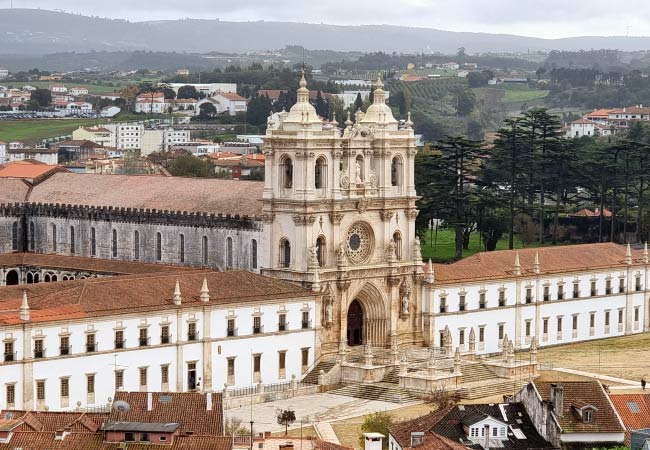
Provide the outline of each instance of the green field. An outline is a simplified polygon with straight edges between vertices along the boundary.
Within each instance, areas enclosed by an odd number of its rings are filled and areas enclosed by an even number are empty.
[[[88,89],[90,94],[99,94],[115,92],[120,90],[122,86],[111,86],[92,84],[76,83],[72,81],[26,81],[24,82],[10,82],[7,87],[12,88],[22,88],[22,86],[29,85],[39,88],[48,88],[53,85],[57,85],[64,84],[67,88],[78,87],[84,87]]]
[[[453,260],[455,252],[454,234],[453,230],[445,229],[439,229],[437,235],[437,240],[435,237],[435,230],[431,239],[429,231],[426,232],[425,237],[422,241],[421,248],[423,259],[427,261],[430,259],[436,262],[447,262]],[[463,258],[485,250],[484,249],[483,243],[479,241],[479,232],[473,232],[470,237],[470,242],[469,249],[463,251]],[[515,235],[514,243],[516,248],[534,247],[540,244],[534,243],[524,246],[519,236]],[[503,250],[508,248],[508,243],[507,234],[497,243],[497,250]]]
[[[22,141],[26,143],[37,143],[42,139],[68,135],[80,126],[92,125],[106,122],[106,120],[98,119],[36,119],[33,120],[0,121],[0,141],[10,142],[11,141]]]

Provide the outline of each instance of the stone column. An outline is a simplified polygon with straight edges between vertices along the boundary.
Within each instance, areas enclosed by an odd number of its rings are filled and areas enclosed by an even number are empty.
[[[210,306],[204,306],[203,311],[203,329],[202,344],[203,362],[202,366],[203,370],[203,390],[208,392],[212,391],[212,351],[211,328],[211,320],[212,312]]]

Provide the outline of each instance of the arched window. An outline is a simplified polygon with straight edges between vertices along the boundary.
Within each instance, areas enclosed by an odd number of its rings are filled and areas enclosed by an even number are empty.
[[[96,256],[96,232],[95,227],[91,227],[90,234],[90,241],[91,250],[90,248],[91,256]]]
[[[257,246],[257,242],[254,238],[251,242],[251,268],[253,269],[257,269],[258,265],[257,259],[258,257],[257,255],[258,251]]]
[[[181,263],[185,263],[185,242],[184,235],[180,233],[179,238],[179,259]]]
[[[326,263],[326,248],[325,237],[320,235],[317,239],[316,243],[317,255],[318,262],[320,267],[324,267]]]
[[[34,222],[30,222],[29,229],[29,240],[30,250],[33,251],[35,250],[35,226]]]
[[[51,223],[52,246],[52,251],[55,252],[57,251],[57,244],[56,225]]]
[[[118,237],[117,230],[113,229],[112,232],[112,257],[117,259],[118,255]]]
[[[293,185],[293,167],[292,160],[288,156],[284,156],[281,161],[280,166],[281,171],[280,172],[281,176],[280,181],[282,189],[291,189]]]
[[[207,266],[208,264],[208,254],[209,250],[208,245],[208,240],[207,236],[203,236],[202,239],[202,264]]]
[[[400,186],[402,182],[402,176],[403,172],[402,165],[402,160],[397,155],[392,159],[391,168],[391,186]]]
[[[228,268],[232,268],[233,266],[233,242],[231,237],[227,237],[226,242],[226,267]]]
[[[156,261],[161,261],[162,259],[162,236],[160,232],[157,232],[156,234],[155,253]]]
[[[18,248],[18,222],[14,222],[12,225],[12,250],[17,252]]]
[[[135,230],[133,236],[133,257],[136,261],[140,259],[140,242],[139,231]]]
[[[364,159],[362,155],[357,155],[355,163],[355,169],[354,167],[355,172],[353,175],[356,183],[361,183],[365,180],[364,171]]]
[[[75,254],[75,230],[74,226],[70,226],[70,239],[69,243],[70,247],[70,254],[73,255]]]
[[[32,284],[34,282],[33,278],[33,274],[30,272],[28,272],[26,278],[26,283],[28,284]]]
[[[322,189],[327,187],[327,160],[322,156],[316,160],[315,166],[314,179],[315,189]]]
[[[291,262],[291,249],[290,242],[286,239],[283,238],[280,242],[280,266],[283,268],[290,268]]]
[[[395,246],[395,251],[397,260],[401,260],[402,258],[402,238],[400,233],[396,231],[393,235],[393,239]]]

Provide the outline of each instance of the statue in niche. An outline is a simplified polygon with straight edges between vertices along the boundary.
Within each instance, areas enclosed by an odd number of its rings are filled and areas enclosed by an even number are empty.
[[[356,183],[363,183],[363,181],[361,175],[361,166],[359,162],[360,161],[356,161],[356,166],[355,164],[356,172]]]
[[[405,278],[400,287],[401,309],[402,314],[408,314],[409,312],[411,289],[409,282],[407,278]]]

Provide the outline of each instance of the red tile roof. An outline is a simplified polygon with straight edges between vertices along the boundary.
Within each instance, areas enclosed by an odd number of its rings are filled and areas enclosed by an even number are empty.
[[[207,270],[183,270],[179,272],[132,275],[24,285],[8,286],[0,290],[0,324],[10,325],[22,323],[19,316],[19,312],[23,291],[27,294],[30,311],[30,322],[49,322],[69,315],[75,318],[96,317],[119,314],[126,312],[141,312],[166,310],[203,305],[199,298],[203,279],[207,279],[210,296],[209,304],[239,304],[274,299],[292,299],[316,296],[317,294],[291,283],[241,270],[222,272]],[[180,285],[182,296],[182,306],[176,306],[172,298],[177,279]]]
[[[61,204],[148,209],[226,214],[254,217],[262,214],[262,194],[264,182],[197,178],[121,175],[80,174],[72,173],[56,173],[45,181],[34,187],[28,199],[33,203]]]
[[[565,433],[621,433],[625,430],[615,410],[599,381],[591,380],[589,381],[569,381],[561,383],[564,389],[562,416],[557,418],[564,434]],[[574,405],[578,406],[591,405],[596,408],[593,421],[589,423],[584,423],[576,413]],[[543,400],[551,401],[551,382],[533,382]]]
[[[623,422],[626,428],[626,444],[629,444],[630,434],[631,430],[645,429],[650,428],[650,394],[620,394],[610,394],[610,398]]]
[[[413,449],[424,450],[468,450],[465,446],[450,439],[444,437],[431,431],[450,411],[453,408],[446,409],[432,412],[423,416],[410,420],[398,423],[390,427],[390,434],[399,444],[403,450],[409,450]],[[425,432],[423,444],[414,447],[411,446],[411,432]]]
[[[0,166],[0,178],[10,178],[37,179],[51,175],[57,172],[67,172],[67,169],[59,166],[35,163],[28,161],[17,161],[8,163],[3,166]],[[22,153],[28,149],[19,149],[14,152]]]
[[[24,202],[29,190],[29,185],[25,180],[21,179],[2,178],[0,175],[0,204],[10,204],[20,202]],[[0,174],[2,171],[2,166],[0,166]]]
[[[227,100],[234,101],[246,101],[246,98],[239,96],[238,94],[225,92],[219,92],[214,95],[216,96],[220,96],[227,99]]]
[[[519,253],[522,276],[533,275],[533,265],[536,253],[539,253],[540,269],[540,274],[548,274],[599,269],[618,268],[625,266],[626,246],[610,243],[599,243],[597,244],[588,244],[495,251],[491,252],[481,252],[451,264],[434,264],[435,281],[441,283],[458,283],[463,282],[514,278],[514,265],[516,254]],[[633,264],[642,264],[642,250],[632,249]]]
[[[165,393],[155,392],[151,393],[143,392],[116,392],[114,401],[123,401],[129,404],[130,408],[127,412],[120,412],[115,409],[111,410],[109,421],[114,422],[168,423],[177,423],[181,425],[180,434],[192,433],[196,435],[213,436],[220,436],[224,435],[222,400],[221,393],[176,392]],[[212,410],[207,409],[207,395],[212,396]],[[148,396],[152,397],[151,410],[148,410]]]

